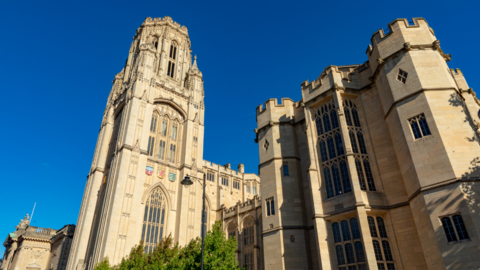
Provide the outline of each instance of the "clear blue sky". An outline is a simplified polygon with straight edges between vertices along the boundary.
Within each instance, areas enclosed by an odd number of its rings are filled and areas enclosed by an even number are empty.
[[[373,33],[397,18],[424,17],[434,30],[443,50],[453,55],[449,67],[460,68],[464,73],[471,88],[478,89],[480,83],[475,69],[480,61],[477,49],[479,43],[477,18],[480,7],[477,1],[310,1],[145,1],[27,1],[2,1],[0,5],[1,41],[0,89],[2,104],[0,108],[2,153],[0,160],[2,195],[0,199],[1,208],[0,239],[1,243],[37,201],[33,225],[58,229],[67,224],[76,224],[82,196],[106,102],[114,75],[122,70],[135,31],[147,17],[171,16],[173,20],[188,27],[193,51],[198,57],[198,65],[204,76],[206,110],[204,159],[220,164],[231,163],[234,168],[240,163],[244,163],[246,172],[258,173],[258,146],[254,143],[255,107],[271,98],[289,97],[297,101],[301,98],[300,85],[302,81],[315,79],[327,65],[361,64],[367,60],[365,52]]]

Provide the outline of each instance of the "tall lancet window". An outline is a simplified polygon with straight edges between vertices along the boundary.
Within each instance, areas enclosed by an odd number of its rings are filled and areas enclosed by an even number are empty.
[[[141,239],[144,243],[146,253],[152,252],[156,246],[161,240],[165,232],[166,201],[162,192],[160,188],[157,188],[152,191],[145,204],[145,210],[143,222],[142,235]]]
[[[171,46],[170,47],[169,60],[168,64],[167,75],[171,77],[172,78],[174,78],[175,72],[175,65],[177,53],[177,46],[175,42],[172,42]]]
[[[376,191],[373,173],[367,151],[367,147],[360,121],[359,112],[357,106],[353,100],[347,99],[343,100],[344,113],[349,133],[348,133],[355,159],[355,165],[361,189],[367,191]]]
[[[345,155],[344,143],[337,112],[333,99],[331,99],[317,108],[315,112],[315,121],[320,155],[322,164],[322,169],[324,176],[326,191],[327,198],[344,194],[352,191],[350,177],[347,167],[347,163]]]

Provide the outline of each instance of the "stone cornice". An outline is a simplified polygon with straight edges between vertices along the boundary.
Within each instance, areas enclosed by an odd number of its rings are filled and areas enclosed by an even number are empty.
[[[262,235],[277,231],[282,230],[310,230],[314,229],[314,226],[312,225],[308,226],[302,225],[295,225],[291,226],[278,226],[270,229],[264,230],[263,229]]]
[[[274,157],[263,162],[258,165],[258,166],[260,170],[260,167],[274,160],[280,160],[291,159],[295,159],[299,161],[302,160],[298,157],[294,156],[285,156],[283,157]]]

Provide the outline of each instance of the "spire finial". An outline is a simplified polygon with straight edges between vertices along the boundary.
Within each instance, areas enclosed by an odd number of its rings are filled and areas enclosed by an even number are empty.
[[[197,62],[197,57],[195,54],[194,58],[194,62],[192,66],[193,69],[197,69],[198,71]]]

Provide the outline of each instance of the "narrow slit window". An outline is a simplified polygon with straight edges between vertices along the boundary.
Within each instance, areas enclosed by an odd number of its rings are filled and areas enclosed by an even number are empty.
[[[332,167],[332,172],[334,185],[335,191],[335,195],[339,195],[343,194],[343,192],[340,177],[338,168],[336,164],[335,163]]]
[[[329,198],[334,196],[333,187],[331,180],[330,168],[326,167],[324,169],[325,182],[326,182],[327,197]]]
[[[283,175],[285,176],[289,176],[289,172],[288,163],[286,162],[284,162],[282,168],[283,166]]]

